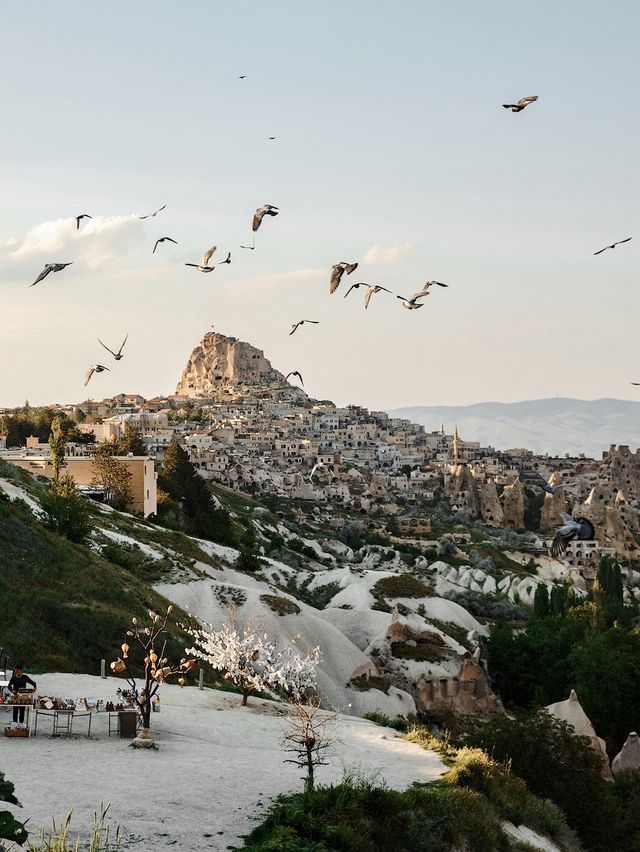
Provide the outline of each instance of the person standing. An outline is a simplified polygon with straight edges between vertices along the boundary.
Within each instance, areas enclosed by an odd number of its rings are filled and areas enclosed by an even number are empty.
[[[16,665],[8,685],[8,689],[14,696],[22,690],[26,689],[28,685],[32,686],[35,691],[36,683],[29,676],[24,673],[22,664]],[[13,723],[17,722],[24,723],[25,713],[25,707],[15,706],[13,709]]]

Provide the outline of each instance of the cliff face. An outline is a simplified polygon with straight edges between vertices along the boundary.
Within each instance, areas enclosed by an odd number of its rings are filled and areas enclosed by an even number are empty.
[[[261,387],[286,386],[284,375],[273,368],[262,352],[248,343],[218,333],[208,332],[199,345],[195,347],[190,356],[176,389],[176,396],[197,397],[215,396],[222,391],[240,390],[252,387]]]

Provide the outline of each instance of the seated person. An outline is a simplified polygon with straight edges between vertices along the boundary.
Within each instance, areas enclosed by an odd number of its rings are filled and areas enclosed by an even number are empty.
[[[18,664],[15,668],[12,676],[9,682],[8,687],[9,691],[15,695],[20,691],[26,689],[29,684],[35,689],[37,684],[24,673],[22,665]],[[13,708],[13,722],[17,722],[24,723],[25,713],[25,708],[17,706]]]

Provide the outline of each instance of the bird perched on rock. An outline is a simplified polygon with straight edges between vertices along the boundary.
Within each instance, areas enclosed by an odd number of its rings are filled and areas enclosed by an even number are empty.
[[[304,384],[302,376],[300,372],[296,371],[290,371],[285,377],[285,382],[288,381],[289,377],[294,376],[298,377],[300,381],[302,386],[304,386]]]
[[[163,237],[156,240],[152,254],[153,253],[155,253],[157,248],[159,244],[168,241],[178,245],[177,241],[172,238],[168,237]]]
[[[97,364],[90,367],[85,376],[84,386],[87,386],[92,377],[94,373],[100,373],[107,370],[111,369],[100,364]]]
[[[534,102],[538,100],[538,96],[528,96],[522,98],[514,104],[503,104],[504,109],[510,109],[513,113],[517,113],[525,109],[529,105]]]
[[[62,270],[74,262],[69,262],[67,263],[56,263],[46,264],[43,270],[36,279],[30,286],[34,286],[47,277],[50,273],[54,273],[58,272]]]
[[[81,220],[85,218],[90,219],[94,218],[91,215],[87,214],[81,214],[75,217],[76,224],[76,227],[77,231],[80,227],[80,224]]]
[[[98,342],[111,354],[113,355],[115,360],[118,361],[124,357],[122,351],[127,341],[128,337],[128,332],[117,352],[115,352],[107,346],[98,338]]]
[[[294,334],[300,326],[306,323],[319,324],[319,321],[302,320],[292,325],[292,329],[289,333],[290,336]]]
[[[365,295],[364,304],[365,309],[368,308],[372,296],[382,291],[389,293],[391,293],[391,291],[380,285],[371,285],[364,282],[357,282],[359,283],[352,284],[343,297],[346,298],[352,290],[363,286],[367,288]]]
[[[594,256],[600,254],[609,249],[613,249],[617,246],[624,243],[629,241],[633,238],[631,237],[624,239],[613,243],[613,244],[606,246],[598,251],[594,252]]]
[[[557,530],[550,549],[550,555],[555,559],[564,552],[570,542],[576,538],[582,541],[589,541],[594,539],[595,535],[595,529],[590,521],[582,517],[576,518],[563,512],[561,516],[563,524]]]
[[[358,263],[340,262],[341,263],[334,264],[331,269],[330,286],[330,293],[333,294],[338,288],[341,282],[342,276],[346,273],[348,276],[358,268]]]
[[[162,211],[166,208],[166,204],[165,204],[159,208],[155,211],[150,214],[146,214],[142,216],[139,216],[139,219],[143,220],[143,219],[155,217],[156,216]]]

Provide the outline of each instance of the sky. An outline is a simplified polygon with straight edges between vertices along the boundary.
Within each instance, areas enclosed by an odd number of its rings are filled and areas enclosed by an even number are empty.
[[[254,2],[116,0],[100,5],[63,0],[51,5],[24,0],[3,9],[0,235],[0,406],[73,402],[127,392],[151,396],[173,392],[192,349],[210,328],[255,344],[281,372],[301,371],[310,396],[379,409],[407,405],[465,404],[556,396],[640,398],[629,382],[640,381],[638,260],[640,252],[637,83],[640,69],[640,3],[552,2],[398,0],[392,3],[285,0]],[[421,310],[405,311],[397,299],[380,292],[364,311],[362,289],[343,299],[348,284],[365,280],[408,296],[433,278],[451,285],[431,293]],[[186,266],[213,244],[233,262],[206,275]],[[267,202],[280,207],[280,216],[264,220],[253,251],[239,249],[250,240],[253,210]],[[360,268],[330,296],[328,282],[332,263],[358,260]],[[45,263],[71,261],[73,265],[30,288]],[[534,93],[540,100],[517,115],[500,105]],[[117,364],[96,340],[116,348],[129,332],[124,358]],[[83,387],[84,371],[97,361],[111,367]],[[594,258],[595,250],[630,235],[633,241]],[[302,318],[320,321],[289,336],[290,325]],[[171,236],[179,245],[166,243],[151,251],[159,236]],[[92,214],[76,232],[75,215]],[[138,219],[165,204],[156,218]]]

